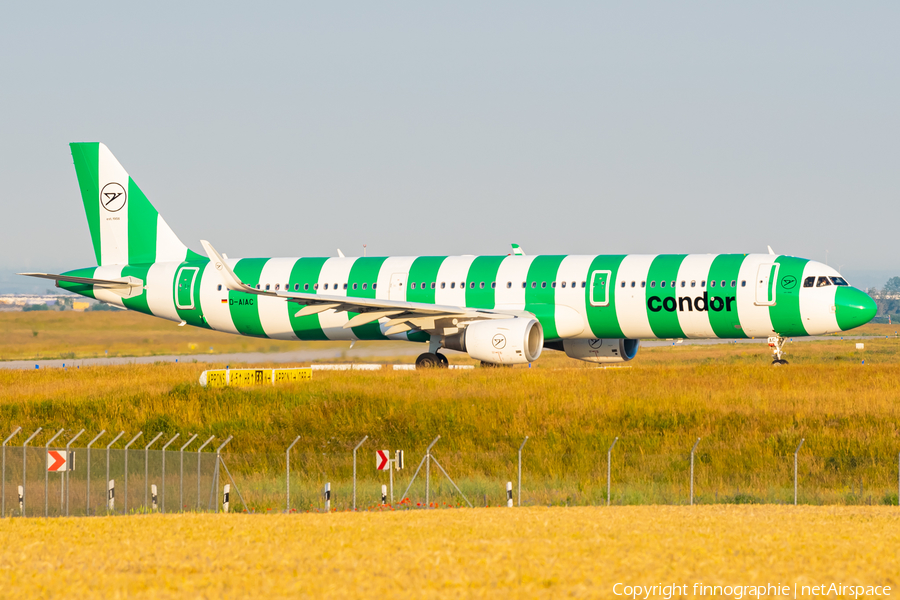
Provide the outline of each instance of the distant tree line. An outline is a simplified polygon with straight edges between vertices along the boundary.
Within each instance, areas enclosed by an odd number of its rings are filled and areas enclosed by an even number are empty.
[[[889,315],[896,315],[900,314],[900,277],[896,276],[889,279],[881,290],[872,287],[868,291],[869,295],[874,299],[878,307],[878,311],[875,317],[886,317]]]

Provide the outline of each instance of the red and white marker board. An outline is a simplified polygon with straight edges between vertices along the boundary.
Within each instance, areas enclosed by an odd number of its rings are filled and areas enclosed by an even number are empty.
[[[390,452],[389,450],[377,450],[376,453],[376,468],[379,470],[385,470],[389,468]]]
[[[59,472],[69,470],[68,467],[69,460],[66,451],[48,451],[47,458],[47,470],[51,472]]]

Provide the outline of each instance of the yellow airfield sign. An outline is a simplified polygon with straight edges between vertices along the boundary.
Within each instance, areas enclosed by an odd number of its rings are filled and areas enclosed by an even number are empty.
[[[312,379],[312,368],[288,368],[286,369],[232,369],[208,370],[201,373],[199,381],[201,386],[218,387],[232,386],[239,387],[281,383],[289,383]]]

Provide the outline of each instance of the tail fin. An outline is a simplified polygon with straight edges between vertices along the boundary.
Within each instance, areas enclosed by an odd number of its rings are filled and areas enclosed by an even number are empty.
[[[71,143],[70,145],[98,265],[141,264],[168,261],[183,261],[202,257],[187,248],[177,237],[131,178],[105,145],[101,143]]]

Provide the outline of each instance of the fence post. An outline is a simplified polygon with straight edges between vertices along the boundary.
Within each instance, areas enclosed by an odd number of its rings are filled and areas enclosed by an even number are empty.
[[[166,479],[166,457],[165,452],[167,447],[177,439],[181,435],[177,432],[174,437],[165,444],[162,448],[162,482],[161,491],[162,495],[161,502],[161,512],[165,514]]]
[[[90,516],[90,473],[91,465],[90,461],[91,453],[91,447],[99,438],[105,434],[105,429],[104,429],[87,444],[86,451],[87,468],[86,489],[86,516]]]
[[[121,431],[106,447],[106,480],[107,500],[106,504],[107,508],[107,514],[109,513],[110,507],[109,497],[108,497],[110,485],[110,475],[109,471],[110,461],[110,447],[120,438],[124,435],[124,431]]]
[[[290,453],[295,444],[298,442],[301,437],[298,435],[295,439],[289,446],[286,451],[286,513],[290,513],[290,507],[291,503],[290,498]]]
[[[26,456],[26,447],[28,443],[42,431],[42,427],[37,427],[39,428],[27,438],[23,444],[23,462],[22,485],[22,491],[20,504],[21,506],[21,515],[23,518],[26,514],[25,506],[26,490],[26,469],[27,463]]]
[[[197,436],[197,434],[188,434],[192,436],[180,449],[180,508],[179,510],[183,512],[185,507],[183,497],[183,466],[184,468],[183,460],[183,456],[185,448],[190,445]]]
[[[141,430],[134,438],[125,445],[124,450],[124,499],[123,514],[127,515],[128,509],[128,449],[142,434]]]
[[[0,518],[5,518],[6,514],[5,513],[5,452],[6,444],[16,435],[21,431],[21,427],[19,425],[2,443],[2,491],[0,491],[0,496],[2,496],[0,511]]]
[[[617,435],[608,450],[607,457],[607,506],[609,506],[611,502],[611,453],[618,440]]]
[[[693,505],[694,497],[694,455],[701,438],[698,437],[691,451],[690,458],[690,505]]]
[[[368,438],[368,434],[353,448],[353,510],[356,511],[356,492],[357,488],[356,484],[357,478],[357,451],[363,444]]]
[[[156,436],[145,446],[145,502],[144,507],[147,512],[151,512],[149,502],[149,449],[163,434],[163,432],[158,432]]]
[[[201,507],[201,495],[200,497],[201,491],[200,481],[201,473],[201,452],[204,447],[214,440],[215,436],[209,436],[211,437],[199,447],[197,453],[197,505],[198,511]]]
[[[221,450],[234,438],[230,435],[216,450],[216,464],[214,472],[214,479],[213,488],[214,494],[217,489],[218,485],[218,479],[220,455]],[[216,501],[215,508],[216,513],[218,513],[218,504]]]
[[[44,467],[45,473],[45,517],[48,517],[49,513],[48,493],[49,471],[46,466]],[[49,451],[49,447],[51,443],[61,435],[64,431],[64,429],[60,429],[45,445],[45,463],[46,461],[46,456]]]
[[[426,453],[426,509],[430,509],[430,472],[431,450],[433,446],[437,443],[441,436],[439,434],[435,439],[427,448]]]
[[[798,454],[806,438],[803,438],[795,451],[794,456],[794,505],[796,506],[798,502]]]
[[[518,483],[517,502],[517,506],[521,506],[521,493],[522,471],[522,451],[526,443],[530,436],[526,436],[524,440],[520,446],[518,452]]]
[[[70,462],[70,445],[86,430],[82,429],[66,444],[66,471],[63,473],[65,485],[65,511],[67,518],[69,515],[69,471],[74,467],[74,462]],[[62,488],[61,490],[61,501],[62,499]],[[63,480],[61,477],[61,484]]]

